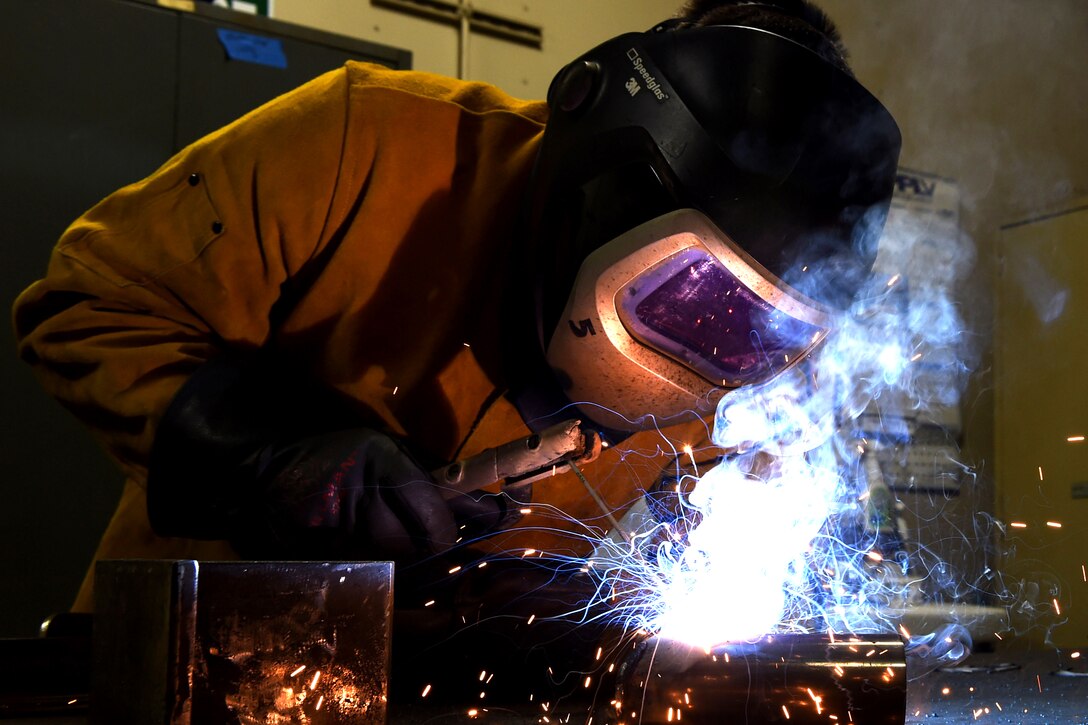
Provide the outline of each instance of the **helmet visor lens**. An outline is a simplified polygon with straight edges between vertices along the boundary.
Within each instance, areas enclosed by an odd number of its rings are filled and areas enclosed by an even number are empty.
[[[793,364],[802,357],[826,335],[828,329],[787,314],[748,286],[720,260],[701,248],[688,248],[664,260],[626,284],[617,295],[619,317],[624,326],[635,339],[671,357],[716,384],[732,387],[764,381]]]

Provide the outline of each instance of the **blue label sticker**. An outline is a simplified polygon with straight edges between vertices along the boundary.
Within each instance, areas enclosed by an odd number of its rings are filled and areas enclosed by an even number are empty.
[[[281,40],[220,28],[216,31],[229,59],[280,68],[287,68],[287,61]]]

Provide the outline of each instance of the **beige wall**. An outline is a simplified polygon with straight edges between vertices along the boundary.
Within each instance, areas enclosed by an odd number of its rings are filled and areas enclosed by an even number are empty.
[[[556,71],[583,52],[619,33],[644,30],[673,15],[681,4],[681,0],[473,0],[472,6],[480,10],[543,27],[543,49],[534,49],[472,33],[469,40],[465,78],[490,82],[521,98],[543,98]],[[458,30],[454,27],[372,6],[369,0],[274,0],[274,14],[279,19],[412,50],[414,68],[452,76],[457,75],[458,53]]]

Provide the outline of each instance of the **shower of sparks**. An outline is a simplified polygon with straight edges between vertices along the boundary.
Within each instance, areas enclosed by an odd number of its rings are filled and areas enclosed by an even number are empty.
[[[678,476],[676,520],[660,522],[649,516],[623,539],[604,539],[584,565],[597,580],[597,600],[611,604],[613,615],[631,630],[639,630],[702,647],[779,632],[890,633],[916,590],[917,578],[896,539],[894,499],[875,456],[901,442],[907,434],[884,429],[881,421],[912,421],[925,408],[957,405],[968,369],[960,360],[963,324],[949,296],[926,281],[895,274],[878,277],[835,322],[835,329],[810,355],[763,384],[740,387],[721,398],[714,423],[713,442],[731,454],[709,470]],[[691,446],[682,446],[679,455],[695,466]]]

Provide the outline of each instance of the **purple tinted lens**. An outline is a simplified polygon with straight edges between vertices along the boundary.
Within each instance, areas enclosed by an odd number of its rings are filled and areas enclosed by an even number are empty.
[[[628,286],[621,298],[621,318],[635,338],[666,353],[712,380],[735,385],[766,379],[791,363],[812,344],[822,329],[783,313],[755,294],[712,257],[702,251],[691,250]]]

